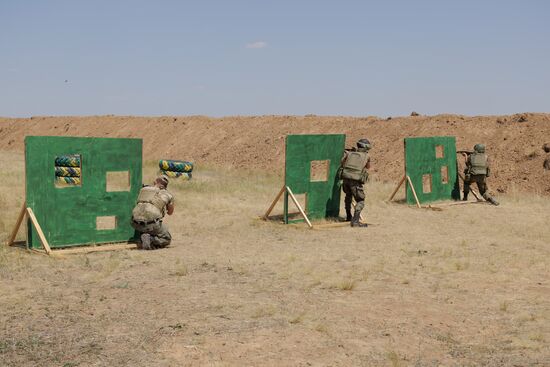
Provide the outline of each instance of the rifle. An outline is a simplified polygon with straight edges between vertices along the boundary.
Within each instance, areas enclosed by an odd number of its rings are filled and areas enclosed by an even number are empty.
[[[458,153],[463,154],[470,155],[474,153],[473,151],[467,150],[457,150],[457,154],[460,154]]]
[[[351,152],[356,151],[357,148],[356,147],[352,147],[350,148],[345,148],[345,151]]]

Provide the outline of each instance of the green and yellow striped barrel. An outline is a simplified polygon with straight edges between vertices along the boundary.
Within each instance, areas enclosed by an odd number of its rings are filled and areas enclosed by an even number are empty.
[[[193,171],[193,164],[194,163],[185,161],[167,160],[160,160],[159,163],[159,168],[164,171],[183,172],[189,173]]]
[[[56,176],[69,177],[80,177],[81,175],[81,169],[78,167],[72,167],[56,166],[55,168],[55,172]]]
[[[192,176],[192,173],[190,172],[179,172],[167,170],[160,170],[159,174],[164,174],[169,177],[172,178],[177,178],[182,180],[185,181],[191,180]]]
[[[81,183],[81,178],[79,177],[71,177],[61,176],[57,176],[56,179],[56,183],[61,186],[71,186],[80,185]]]
[[[63,155],[65,156],[60,156],[56,157],[55,162],[55,166],[68,167],[80,167],[81,162],[80,161],[80,156],[78,155]]]

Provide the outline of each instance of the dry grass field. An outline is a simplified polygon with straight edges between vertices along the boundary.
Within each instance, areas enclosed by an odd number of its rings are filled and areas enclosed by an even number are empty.
[[[374,181],[367,186],[367,229],[343,227],[309,231],[304,225],[286,225],[258,220],[283,182],[281,177],[272,174],[199,167],[192,182],[170,184],[177,198],[176,213],[166,220],[175,238],[170,248],[148,252],[134,250],[75,255],[54,258],[0,245],[0,366],[466,366],[550,366],[550,198],[508,190],[499,207],[481,204],[450,206],[441,211],[411,208],[401,204],[384,202],[394,186]],[[5,242],[23,199],[23,154],[0,153],[0,241]],[[152,179],[156,167],[150,162],[146,167],[146,178]]]

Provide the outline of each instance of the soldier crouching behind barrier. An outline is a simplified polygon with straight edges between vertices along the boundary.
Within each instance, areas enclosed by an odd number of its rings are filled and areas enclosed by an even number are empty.
[[[465,177],[464,181],[463,200],[467,202],[470,189],[470,185],[474,182],[476,183],[480,193],[484,199],[494,205],[500,205],[487,191],[486,178],[490,176],[489,160],[487,154],[485,154],[485,145],[481,144],[476,144],[474,147],[474,152],[468,155],[466,160]]]
[[[132,212],[132,218],[131,225],[141,235],[138,244],[138,249],[149,250],[167,247],[171,241],[171,235],[168,230],[167,226],[163,222],[164,214],[172,215],[174,211],[174,202],[173,195],[166,190],[169,181],[167,175],[159,175],[152,186],[144,186],[140,191],[136,205]]]
[[[345,199],[346,221],[350,221],[352,227],[366,227],[369,225],[360,222],[360,218],[361,212],[364,207],[365,197],[363,186],[368,177],[368,170],[370,167],[370,158],[367,152],[371,149],[371,145],[368,139],[360,139],[357,143],[357,148],[350,151],[345,151],[339,171],[339,178],[343,179],[343,190],[345,194]],[[353,217],[351,211],[352,197],[356,201],[356,205]]]

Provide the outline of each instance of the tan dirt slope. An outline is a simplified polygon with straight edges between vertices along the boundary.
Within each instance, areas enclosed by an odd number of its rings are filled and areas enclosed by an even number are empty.
[[[223,165],[273,171],[282,171],[284,156],[284,137],[288,134],[313,133],[346,133],[348,147],[359,138],[367,137],[375,143],[372,153],[374,175],[383,180],[397,181],[403,173],[403,138],[410,136],[437,136],[446,135],[457,136],[457,149],[471,149],[475,143],[485,143],[493,163],[493,175],[489,183],[492,192],[506,192],[513,188],[542,194],[550,196],[550,171],[543,170],[543,162],[547,155],[542,148],[543,143],[550,142],[550,114],[523,113],[509,116],[484,116],[470,117],[459,115],[448,115],[401,117],[386,119],[371,116],[359,118],[335,116],[268,116],[211,118],[200,116],[174,117],[170,116],[156,117],[114,116],[64,117],[0,118],[0,149],[23,152],[25,135],[51,135],[144,138],[144,159],[169,158],[191,160],[198,164]]]

